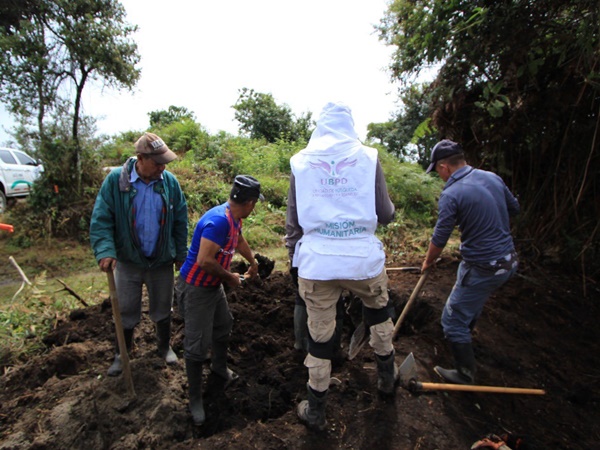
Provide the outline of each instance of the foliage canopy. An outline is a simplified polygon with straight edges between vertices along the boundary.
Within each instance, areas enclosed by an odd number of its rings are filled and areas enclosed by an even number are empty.
[[[518,236],[535,255],[579,257],[583,271],[591,260],[598,261],[600,204],[597,200],[600,190],[600,5],[597,0],[522,0],[513,2],[480,0],[395,0],[390,5],[378,28],[381,39],[396,49],[390,67],[394,77],[408,84],[417,73],[435,63],[442,67],[429,89],[430,124],[438,131],[438,138],[449,138],[462,142],[471,165],[496,170],[520,197],[523,211]]]
[[[291,142],[303,140],[308,141],[314,124],[311,111],[296,118],[288,105],[278,105],[271,94],[259,93],[247,88],[242,88],[238,99],[232,107],[236,110],[235,118],[239,123],[240,132],[247,134],[250,138],[257,139],[263,138],[268,142],[273,143],[280,139]]]
[[[128,38],[137,28],[125,23],[125,10],[117,0],[39,0],[35,2],[27,2],[22,10],[20,3],[10,2],[2,7],[9,14],[0,31],[0,99],[9,105],[11,112],[25,124],[31,115],[37,118],[38,137],[41,156],[45,160],[44,151],[56,136],[49,135],[45,125],[46,112],[53,110],[65,113],[58,105],[71,104],[71,109],[66,112],[71,118],[71,143],[64,148],[71,153],[64,166],[74,177],[73,190],[75,194],[82,195],[83,150],[79,138],[83,89],[89,81],[96,80],[114,88],[132,88],[140,77],[140,69],[135,67],[140,58],[137,52],[137,44]]]

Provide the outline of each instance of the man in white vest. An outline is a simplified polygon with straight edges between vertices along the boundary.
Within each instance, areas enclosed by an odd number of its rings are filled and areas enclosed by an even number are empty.
[[[310,372],[307,387],[308,398],[298,405],[298,417],[311,428],[322,430],[326,428],[325,407],[331,372],[331,362],[336,321],[336,303],[344,288],[363,300],[365,321],[370,328],[370,344],[375,353],[378,371],[378,390],[384,394],[393,394],[398,380],[398,368],[395,362],[392,342],[393,324],[388,307],[387,279],[383,246],[375,234],[378,223],[385,225],[393,220],[395,209],[389,197],[385,180],[376,149],[362,145],[355,130],[350,108],[342,103],[328,103],[322,111],[307,147],[292,157],[290,161],[292,172],[288,197],[286,245],[292,257],[292,266],[298,268],[299,292],[307,307],[309,335],[308,354],[304,363]]]

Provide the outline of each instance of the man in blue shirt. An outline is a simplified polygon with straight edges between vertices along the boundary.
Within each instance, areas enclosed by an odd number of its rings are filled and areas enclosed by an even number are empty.
[[[186,201],[178,181],[173,174],[165,170],[167,164],[176,158],[176,154],[170,150],[160,137],[152,133],[145,133],[135,144],[136,156],[128,159],[122,167],[112,170],[104,181],[96,199],[90,225],[90,239],[94,254],[101,270],[105,272],[114,271],[116,287],[127,349],[131,351],[135,326],[140,322],[142,305],[142,286],[146,284],[149,300],[149,316],[156,324],[158,353],[169,364],[177,363],[177,357],[170,346],[171,313],[174,284],[174,265],[179,269],[187,254],[187,238],[188,222]],[[118,376],[122,371],[122,362],[117,345],[115,358],[108,371],[108,376]]]
[[[510,230],[509,217],[519,213],[519,204],[500,177],[491,172],[476,169],[466,164],[462,146],[446,138],[435,145],[431,154],[431,163],[425,172],[436,171],[445,183],[438,205],[438,220],[422,267],[423,271],[432,266],[441,253],[456,225],[461,233],[461,255],[463,259],[459,266],[456,282],[444,307],[441,321],[445,337],[449,341],[455,361],[455,369],[445,369],[437,366],[433,369],[448,382],[460,384],[474,384],[475,364],[471,333],[475,323],[491,293],[505,283],[517,270],[518,260]]]
[[[187,258],[182,266],[177,283],[179,307],[185,323],[184,354],[188,381],[189,407],[195,425],[199,426],[205,423],[206,416],[204,408],[202,387],[203,379],[203,364],[208,358],[209,348],[211,352],[211,371],[222,378],[226,386],[240,377],[227,366],[227,355],[230,336],[234,324],[223,285],[235,288],[241,284],[241,274],[230,271],[232,259],[236,251],[251,264],[246,275],[249,279],[258,275],[258,264],[248,243],[242,233],[242,221],[251,214],[259,200],[264,201],[259,181],[248,175],[236,175],[228,201],[212,208],[201,217],[195,228]]]

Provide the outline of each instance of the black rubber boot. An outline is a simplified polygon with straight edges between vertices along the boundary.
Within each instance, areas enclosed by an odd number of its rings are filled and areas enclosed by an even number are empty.
[[[390,354],[384,357],[375,354],[377,364],[378,374],[377,388],[382,394],[389,395],[394,394],[399,378],[399,370],[397,365],[395,362],[395,352],[393,349]]]
[[[305,353],[309,352],[308,351],[308,338],[307,311],[305,306],[303,305],[296,304],[294,308],[294,331],[295,339],[294,348],[297,350],[301,350]]]
[[[475,361],[472,343],[451,343],[451,347],[455,362],[455,369],[445,369],[439,366],[435,366],[434,370],[437,374],[449,383],[470,385],[474,384],[475,378]]]
[[[211,371],[225,380],[224,390],[233,382],[240,378],[237,374],[227,367],[227,356],[228,342],[213,342],[211,356]]]
[[[203,366],[203,362],[186,359],[186,371],[188,380],[189,402],[189,408],[195,425],[199,426],[204,423],[206,418],[203,404],[202,381],[203,376],[202,372]]]
[[[122,372],[122,362],[121,357],[119,353],[119,347],[117,338],[115,338],[115,356],[114,360],[112,364],[107,371],[107,375],[113,377],[120,375]],[[130,354],[132,349],[133,337],[134,329],[123,329],[125,341],[128,354]]]
[[[171,325],[171,316],[162,320],[156,323],[156,328],[157,346],[158,352],[161,358],[165,360],[167,364],[175,364],[178,360],[177,356],[172,349],[170,345]]]
[[[326,407],[327,391],[321,392],[314,391],[307,382],[308,400],[304,400],[300,402],[297,408],[297,413],[300,420],[310,428],[322,431],[325,429],[327,424],[325,411]]]

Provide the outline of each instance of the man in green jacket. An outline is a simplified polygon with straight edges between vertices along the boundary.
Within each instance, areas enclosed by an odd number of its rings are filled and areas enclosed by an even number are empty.
[[[142,287],[146,285],[149,298],[149,317],[155,323],[158,351],[168,364],[176,363],[177,357],[170,346],[171,316],[174,281],[174,263],[178,270],[187,256],[187,235],[188,229],[187,204],[179,183],[173,174],[165,170],[166,165],[177,157],[158,136],[152,133],[145,133],[135,144],[136,156],[128,159],[122,167],[112,170],[103,182],[95,203],[90,226],[90,239],[94,254],[101,270],[105,272],[114,271],[116,287],[127,349],[131,351],[134,327],[141,321]],[[116,356],[108,371],[108,376],[118,376],[122,371],[122,361],[116,344]]]

